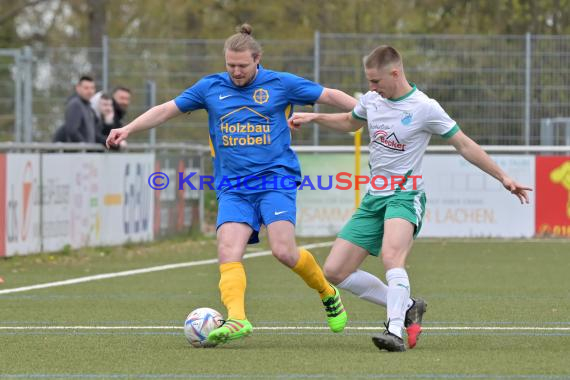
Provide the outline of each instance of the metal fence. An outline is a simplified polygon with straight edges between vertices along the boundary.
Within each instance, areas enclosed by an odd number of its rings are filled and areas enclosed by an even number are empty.
[[[543,118],[566,117],[570,116],[570,36],[490,36],[470,35],[466,36],[448,35],[364,35],[328,34],[321,37],[320,81],[330,86],[344,89],[349,92],[361,90],[366,85],[361,65],[361,57],[379,44],[389,44],[396,47],[403,55],[408,78],[417,83],[418,87],[440,102],[450,115],[457,120],[464,130],[478,141],[485,144],[540,144],[540,125]],[[561,139],[553,143],[562,143]]]
[[[567,123],[554,124],[552,135],[546,138],[541,130],[545,119],[570,118],[570,36],[519,35],[515,36],[444,35],[316,34],[313,40],[261,40],[264,51],[263,65],[270,69],[288,71],[350,93],[366,91],[366,83],[362,67],[362,56],[379,44],[391,44],[403,54],[408,79],[440,103],[471,137],[483,144],[503,144],[534,145],[544,143],[545,137],[550,144],[564,144],[566,133],[555,128],[570,128]],[[50,48],[30,50],[34,65],[24,65],[25,61],[7,53],[0,63],[0,139],[19,141],[49,141],[56,128],[62,123],[65,100],[72,93],[74,84],[80,74],[93,72],[98,80],[98,88],[111,89],[119,84],[133,89],[133,101],[127,117],[131,119],[148,108],[147,80],[156,84],[155,101],[159,103],[170,100],[205,74],[224,70],[222,52],[223,40],[196,40],[118,39],[104,38],[101,48]],[[199,143],[207,142],[207,117],[205,112],[198,112],[189,117],[181,117],[156,130],[157,141],[185,141]],[[294,143],[319,145],[350,144],[353,140],[348,136],[326,130],[309,128],[294,136]],[[33,97],[21,96],[28,87]],[[148,135],[140,134],[136,140],[148,140]],[[22,94],[15,94],[20,85]],[[31,69],[29,76],[23,74]]]
[[[32,63],[33,61],[32,50],[28,47],[20,49],[0,49],[0,141],[8,140],[19,141],[25,140],[30,142],[32,138],[33,115],[32,110]]]

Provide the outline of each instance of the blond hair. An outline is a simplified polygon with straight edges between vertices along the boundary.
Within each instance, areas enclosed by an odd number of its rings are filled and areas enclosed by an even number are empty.
[[[252,55],[254,59],[258,57],[262,54],[262,50],[261,46],[252,36],[252,28],[250,24],[245,23],[240,26],[236,28],[237,33],[231,36],[225,41],[224,48],[224,54],[227,50],[238,52],[251,51]]]
[[[392,64],[402,65],[402,60],[401,56],[398,51],[394,48],[387,45],[383,45],[376,48],[369,54],[363,58],[363,63],[365,68],[370,69],[380,69]]]

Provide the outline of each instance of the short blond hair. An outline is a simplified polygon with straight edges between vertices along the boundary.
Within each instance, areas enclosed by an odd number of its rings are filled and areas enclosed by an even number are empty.
[[[245,23],[240,26],[236,28],[237,33],[231,36],[225,41],[224,48],[224,55],[227,50],[238,52],[251,51],[253,58],[257,58],[262,54],[262,50],[261,46],[252,36],[252,29],[251,25]]]
[[[398,51],[394,48],[390,46],[386,45],[376,47],[373,51],[363,58],[363,63],[365,68],[370,69],[378,69],[386,67],[387,65],[394,64],[402,65],[402,60],[401,56]]]

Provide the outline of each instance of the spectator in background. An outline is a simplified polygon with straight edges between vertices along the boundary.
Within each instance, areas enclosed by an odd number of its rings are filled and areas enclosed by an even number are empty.
[[[114,119],[113,126],[108,130],[104,131],[105,136],[109,135],[111,129],[120,128],[124,125],[123,120],[127,112],[131,99],[131,90],[125,87],[119,86],[114,89],[112,93],[112,97],[114,113]]]
[[[107,93],[101,92],[97,92],[90,100],[90,104],[95,114],[95,126],[96,134],[95,139],[97,143],[105,143],[107,136],[104,131],[109,131],[113,128],[114,120],[114,111],[112,98]]]
[[[123,125],[123,120],[127,112],[131,97],[131,90],[122,86],[118,86],[113,90],[111,98],[110,96],[101,91],[95,94],[91,100],[91,105],[100,120],[101,111],[98,111],[100,100],[105,94],[103,105],[106,109],[107,103],[108,105],[107,99],[111,100],[111,105],[112,117],[110,121],[106,119],[99,125],[100,129],[100,132],[104,139],[101,143],[105,143],[107,137],[112,129],[121,128]],[[127,146],[125,141],[125,144],[121,144],[121,147]],[[96,142],[100,142],[98,137]],[[113,150],[119,148],[110,148]]]
[[[93,110],[90,105],[90,99],[95,93],[95,83],[92,77],[84,75],[79,80],[75,87],[75,93],[67,101],[65,109],[65,117],[64,124],[55,132],[53,142],[75,142],[96,143],[96,118]]]
[[[113,115],[112,121],[104,123],[103,127],[102,132],[106,139],[112,129],[121,128],[123,125],[123,120],[127,112],[130,103],[131,97],[131,90],[125,87],[119,86],[113,90],[111,99],[112,103]],[[105,94],[101,91],[94,95],[94,99],[98,101],[102,94]],[[95,111],[96,107],[94,104],[94,101],[92,101],[92,106]]]

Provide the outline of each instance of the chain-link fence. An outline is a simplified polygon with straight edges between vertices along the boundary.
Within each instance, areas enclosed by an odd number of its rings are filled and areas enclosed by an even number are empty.
[[[566,117],[570,115],[570,36],[505,36],[411,35],[397,36],[393,35],[327,34],[321,36],[320,82],[333,87],[342,88],[348,92],[359,91],[366,86],[362,65],[362,57],[377,45],[386,44],[396,47],[403,55],[407,77],[431,97],[437,99],[447,111],[471,137],[484,144],[540,144],[540,119],[556,117]]]
[[[541,125],[545,119],[570,117],[570,36],[523,35],[519,36],[445,35],[316,34],[314,40],[260,40],[265,51],[262,63],[266,68],[287,71],[315,80],[328,87],[338,88],[350,93],[366,91],[366,83],[362,67],[362,57],[376,46],[387,43],[395,47],[403,54],[407,77],[426,93],[437,100],[471,137],[483,144],[541,144],[547,140],[562,145],[565,140],[555,137],[566,135],[555,128],[568,128],[566,124],[556,124],[552,138],[541,137]],[[15,58],[0,61],[0,121],[0,140],[49,141],[54,131],[62,122],[65,102],[80,74],[89,73],[96,75],[98,88],[112,88],[120,85],[133,89],[133,100],[126,119],[132,119],[148,108],[147,80],[156,83],[156,102],[160,103],[171,99],[205,75],[224,70],[222,51],[223,40],[105,39],[99,49],[73,48],[49,48],[33,50],[32,88],[33,104],[20,104],[22,111],[19,115],[9,99],[16,99],[13,73],[24,70]],[[157,129],[157,141],[183,141],[207,143],[207,117],[205,112],[197,112],[190,117],[182,116]],[[353,141],[349,136],[326,130],[309,128],[294,136],[295,144],[349,144]],[[146,140],[149,136],[141,133],[136,140]],[[15,124],[19,116],[23,120],[19,125]],[[30,129],[17,135],[14,131]]]
[[[0,141],[12,140],[13,141],[32,141],[32,128],[33,124],[32,117],[32,91],[33,87],[32,82],[32,67],[33,61],[32,50],[28,47],[20,49],[0,49]]]
[[[33,64],[33,104],[34,126],[33,141],[40,141],[44,142],[51,141],[53,134],[58,127],[63,124],[65,106],[68,99],[73,93],[75,85],[81,75],[86,74],[96,75],[102,72],[102,48],[42,48],[33,50],[34,57]],[[101,85],[99,79],[96,87],[100,89]]]
[[[17,90],[13,70],[16,67],[15,62],[20,52],[16,50],[0,50],[0,78],[4,78],[0,83],[0,140],[6,140],[11,139],[20,127],[16,120],[16,115],[21,115],[20,111],[16,112],[16,108],[21,105],[20,100],[20,96],[16,94]]]
[[[152,80],[156,85],[156,102],[161,103],[172,99],[205,75],[224,70],[223,47],[224,40],[167,40],[145,39],[134,40],[113,39],[109,41],[109,84],[110,88],[120,85],[132,88],[134,101],[129,110],[129,116],[138,115],[147,109],[145,80]],[[274,70],[289,71],[311,79],[313,74],[312,41],[281,40],[277,41],[265,41],[260,41],[264,49],[263,66]],[[199,111],[189,116],[182,116],[172,120],[156,130],[157,141],[189,141],[199,143],[208,143],[207,115],[205,111]],[[139,138],[146,138],[142,134]]]

